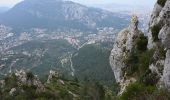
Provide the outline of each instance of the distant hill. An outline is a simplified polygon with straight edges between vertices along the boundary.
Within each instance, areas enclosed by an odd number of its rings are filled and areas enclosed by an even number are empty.
[[[5,7],[0,7],[0,13],[3,13],[9,10],[11,8]]]
[[[26,28],[30,28],[37,27],[42,28],[57,29],[55,28],[64,29],[68,29],[87,30],[96,30],[96,28],[103,27],[110,27],[121,28],[128,24],[127,23],[128,21],[124,18],[121,17],[121,15],[114,13],[95,8],[91,8],[84,6],[80,4],[69,1],[55,0],[23,0],[25,1],[21,2],[5,13],[0,16],[0,23],[3,24],[13,27]]]

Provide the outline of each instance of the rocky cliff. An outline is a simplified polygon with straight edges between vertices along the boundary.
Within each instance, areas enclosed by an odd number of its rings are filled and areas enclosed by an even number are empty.
[[[114,47],[111,52],[110,59],[110,63],[115,75],[116,81],[120,84],[121,88],[121,91],[123,91],[128,84],[132,82],[137,81],[133,78],[126,79],[126,72],[123,70],[127,68],[125,67],[129,67],[125,64],[125,59],[127,58],[128,54],[130,54],[132,51],[135,45],[135,40],[143,33],[139,30],[138,29],[138,20],[137,16],[133,16],[131,20],[131,23],[129,27],[123,30],[119,33],[115,44]]]
[[[120,92],[118,93],[122,94],[130,83],[139,82],[143,84],[155,86],[159,88],[164,87],[168,89],[170,89],[170,40],[170,0],[158,0],[153,10],[149,24],[149,32],[147,37],[140,31],[138,29],[137,24],[138,26],[138,21],[136,16],[133,16],[132,19],[130,26],[119,33],[117,39],[110,56],[110,63],[114,72],[116,80],[119,83],[120,87]]]
[[[158,86],[164,86],[169,89],[170,85],[170,0],[158,0],[156,4],[155,5],[153,12],[151,16],[150,24],[149,37],[150,35],[149,39],[148,48],[151,49],[151,48],[156,50],[155,51],[153,58],[154,62],[151,63],[150,66],[151,71],[155,73],[159,76]]]

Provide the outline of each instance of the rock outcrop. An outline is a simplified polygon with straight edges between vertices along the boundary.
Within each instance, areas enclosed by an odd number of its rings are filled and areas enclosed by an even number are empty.
[[[134,15],[132,18],[130,26],[119,33],[118,34],[117,39],[115,43],[114,47],[111,52],[110,59],[110,64],[112,68],[112,69],[114,72],[116,81],[118,82],[121,88],[120,93],[121,94],[124,90],[126,86],[132,82],[135,82],[136,81],[135,78],[130,78],[126,79],[126,72],[123,70],[127,67],[124,60],[126,59],[127,55],[131,52],[132,52],[133,49],[135,45],[135,39],[141,34],[143,33],[139,30],[138,29],[138,20],[137,16]]]
[[[121,88],[119,93],[121,94],[126,88],[129,84],[134,82],[137,80],[142,81],[145,85],[146,79],[148,84],[156,85],[159,88],[164,87],[169,90],[170,90],[170,0],[158,0],[153,10],[149,24],[149,28],[148,41],[147,40],[148,44],[146,50],[142,51],[143,52],[138,58],[140,59],[141,56],[146,53],[145,57],[147,57],[147,62],[149,62],[144,65],[140,66],[142,64],[146,62],[138,62],[138,63],[137,67],[140,68],[145,66],[146,68],[140,77],[136,78],[138,76],[133,75],[127,77],[126,73],[127,69],[129,66],[125,62],[125,60],[131,52],[134,52],[135,48],[135,40],[142,32],[137,29],[138,21],[136,16],[133,16],[132,19],[131,24],[129,28],[125,29],[119,33],[115,44],[110,57],[110,63],[114,72],[116,81],[118,82]],[[137,51],[138,56],[140,52]],[[150,55],[146,55],[149,53],[150,51]],[[140,69],[136,70],[140,72]]]
[[[59,73],[55,71],[51,70],[50,69],[49,75],[47,80],[47,84],[48,82],[49,84],[54,77],[57,78],[59,77]]]
[[[16,75],[18,82],[18,84],[19,86],[24,85],[32,86],[32,85],[37,87],[37,90],[35,91],[40,92],[45,91],[45,87],[44,86],[36,75],[33,75],[33,74],[29,72],[25,72],[24,70],[19,70],[21,71],[16,71],[15,75]]]
[[[151,63],[150,68],[152,72],[156,72],[157,74],[160,78],[158,84],[159,87],[165,86],[168,89],[170,89],[170,0],[158,0],[156,4],[155,5],[151,18],[150,25],[149,36],[150,36],[148,45],[149,49],[155,49],[155,52],[153,58],[154,62]]]

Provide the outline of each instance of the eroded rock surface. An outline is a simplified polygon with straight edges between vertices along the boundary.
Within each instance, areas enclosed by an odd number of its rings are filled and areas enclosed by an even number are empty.
[[[128,78],[127,80],[126,75],[126,71],[125,73],[123,69],[126,67],[127,67],[124,61],[129,53],[132,52],[133,49],[135,45],[135,43],[134,43],[136,38],[141,34],[143,33],[139,30],[138,29],[138,20],[137,16],[134,15],[132,18],[131,23],[129,27],[123,30],[118,34],[117,39],[113,48],[111,52],[110,59],[110,64],[112,68],[113,72],[114,71],[116,82],[119,83],[120,87],[121,87],[120,92],[120,94],[124,91],[125,87],[129,84],[136,81],[135,78]]]
[[[156,72],[160,79],[158,83],[159,88],[160,87],[164,87],[164,86],[168,89],[170,89],[170,0],[163,0],[165,1],[160,4],[159,3],[160,0],[158,0],[157,3],[156,3],[151,17],[150,26],[149,42],[148,45],[149,49],[155,49],[155,52],[153,58],[154,61],[151,63],[150,68],[152,72]],[[163,70],[158,70],[161,69]]]

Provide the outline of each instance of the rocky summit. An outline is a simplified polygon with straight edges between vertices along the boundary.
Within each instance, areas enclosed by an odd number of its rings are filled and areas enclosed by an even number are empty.
[[[114,72],[115,76],[117,82],[120,83],[121,87],[121,89],[123,89],[124,90],[126,85],[128,85],[132,80],[134,83],[135,79],[132,78],[132,79],[127,80],[125,79],[126,73],[123,72],[123,69],[128,66],[126,66],[124,61],[129,53],[131,53],[134,48],[135,43],[135,39],[139,37],[140,34],[144,34],[139,30],[138,29],[138,20],[137,16],[134,15],[131,20],[131,23],[129,27],[123,30],[119,33],[118,34],[117,39],[114,45],[114,47],[111,52],[110,59],[110,63]]]
[[[120,90],[119,94],[121,95],[125,93],[130,85],[130,84],[137,83],[154,86],[159,89],[165,88],[169,90],[170,90],[170,49],[170,44],[169,46],[170,40],[170,0],[158,0],[153,10],[150,21],[149,26],[149,32],[146,37],[143,32],[138,29],[138,21],[137,16],[133,16],[129,27],[121,31],[118,35],[110,56],[110,63],[114,72],[116,80],[119,84],[120,86]]]

